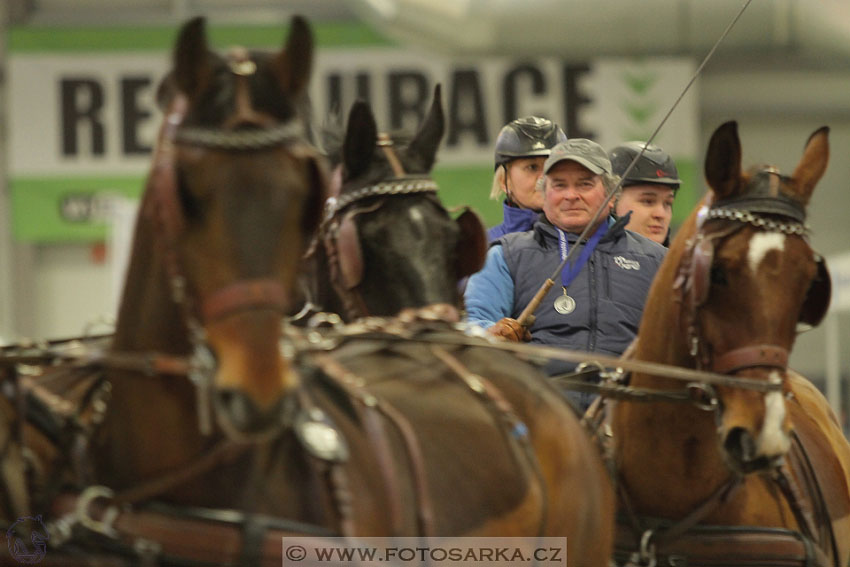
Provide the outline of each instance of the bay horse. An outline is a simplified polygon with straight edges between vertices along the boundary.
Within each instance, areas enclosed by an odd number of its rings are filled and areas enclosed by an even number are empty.
[[[174,51],[174,66],[160,92],[167,110],[140,210],[114,337],[96,372],[86,360],[72,366],[63,379],[87,384],[67,420],[69,481],[58,488],[76,491],[40,502],[51,505],[49,531],[82,566],[89,549],[115,551],[135,562],[280,566],[282,534],[363,536],[569,536],[570,565],[605,566],[611,553],[613,494],[589,439],[556,391],[518,358],[433,340],[424,350],[410,335],[431,332],[432,323],[374,328],[323,336],[281,328],[296,294],[295,280],[305,248],[319,224],[327,186],[324,163],[304,140],[299,111],[311,71],[312,36],[304,19],[294,18],[285,48],[273,55],[234,50],[227,59],[209,51],[201,18],[182,27]]]
[[[696,403],[618,401],[609,410],[613,456],[624,522],[618,536],[618,558],[631,564],[746,565],[825,565],[845,567],[850,559],[850,448],[827,401],[808,380],[786,367],[798,324],[812,326],[821,320],[829,303],[829,277],[822,259],[810,248],[805,221],[807,204],[829,161],[828,127],[814,131],[792,176],[783,175],[774,166],[759,166],[742,173],[740,143],[735,122],[727,122],[714,131],[707,150],[705,176],[711,190],[679,230],[649,292],[633,359],[728,374],[728,381],[717,384],[691,384],[633,371],[628,385],[657,392],[681,392],[687,388],[701,392]]]

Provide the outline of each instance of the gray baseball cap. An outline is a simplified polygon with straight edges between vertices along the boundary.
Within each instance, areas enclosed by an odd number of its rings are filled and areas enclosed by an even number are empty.
[[[552,148],[549,156],[544,164],[544,173],[547,174],[554,165],[565,160],[571,160],[577,162],[596,174],[611,173],[612,169],[611,161],[603,148],[597,143],[585,138],[572,138],[558,144]]]

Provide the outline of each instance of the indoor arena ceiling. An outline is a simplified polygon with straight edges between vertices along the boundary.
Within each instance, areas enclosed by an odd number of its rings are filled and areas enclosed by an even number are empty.
[[[11,24],[55,25],[171,24],[196,14],[204,14],[214,21],[233,23],[261,23],[284,20],[296,12],[315,20],[365,20],[384,34],[404,44],[461,55],[484,54],[522,56],[557,55],[566,59],[581,60],[597,56],[705,55],[744,4],[743,0],[466,0],[6,0]],[[850,4],[845,0],[752,0],[716,55],[726,64],[787,66],[802,69],[846,68],[850,58]]]

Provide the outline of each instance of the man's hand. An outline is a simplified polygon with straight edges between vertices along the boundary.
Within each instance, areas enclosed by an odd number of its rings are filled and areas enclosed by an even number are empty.
[[[531,335],[528,329],[519,323],[516,319],[510,318],[503,318],[487,329],[488,333],[512,342],[527,342],[531,341]]]

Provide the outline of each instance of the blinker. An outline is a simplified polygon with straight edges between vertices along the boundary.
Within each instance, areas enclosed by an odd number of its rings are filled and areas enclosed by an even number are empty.
[[[794,179],[780,174],[778,169],[774,167],[767,167],[757,172],[752,176],[748,185],[742,194],[729,199],[718,201],[711,206],[712,209],[727,208],[748,212],[752,214],[766,214],[782,216],[801,224],[806,221],[806,211],[801,203],[781,191],[781,184],[786,183],[792,183]]]

